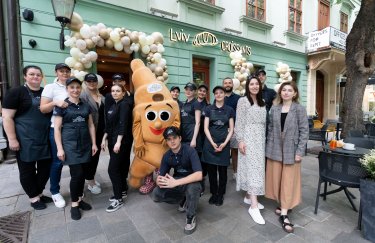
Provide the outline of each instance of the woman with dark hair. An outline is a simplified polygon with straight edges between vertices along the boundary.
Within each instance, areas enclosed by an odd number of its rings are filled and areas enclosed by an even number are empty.
[[[114,99],[114,102],[108,110],[106,116],[105,133],[102,140],[101,148],[104,150],[107,145],[108,140],[108,149],[110,156],[108,171],[109,176],[112,183],[114,196],[113,196],[108,200],[112,203],[106,209],[107,212],[113,212],[121,208],[124,203],[123,199],[127,197],[127,189],[128,191],[127,179],[130,163],[130,155],[133,138],[131,132],[132,122],[131,124],[132,110],[132,104],[128,100],[124,98],[126,94],[126,90],[124,86],[119,84],[114,84],[111,89],[112,98]]]
[[[235,111],[230,107],[224,104],[225,90],[223,86],[216,86],[213,90],[215,100],[213,104],[206,107],[205,110],[205,114],[204,129],[206,136],[203,148],[202,159],[207,165],[207,169],[210,183],[210,191],[212,195],[209,200],[209,204],[214,204],[217,206],[222,206],[224,199],[224,195],[226,191],[227,177],[227,168],[230,163],[230,148],[229,143],[233,133]],[[219,180],[217,179],[219,174]]]
[[[69,105],[65,108],[63,108],[56,106],[54,110],[55,119],[54,120],[54,134],[57,150],[57,157],[63,164],[69,166],[71,176],[70,185],[70,192],[72,204],[71,207],[71,218],[74,220],[78,220],[81,218],[81,214],[80,210],[90,210],[92,209],[91,205],[82,200],[85,180],[84,173],[90,161],[91,157],[96,153],[98,149],[96,145],[95,129],[89,105],[80,100],[81,88],[81,81],[74,77],[72,77],[66,80],[66,86],[68,97],[64,101]]]
[[[5,96],[3,102],[2,114],[4,125],[4,129],[8,138],[10,149],[16,152],[18,166],[21,185],[29,198],[31,206],[36,210],[46,209],[46,203],[52,202],[52,199],[43,195],[43,191],[48,180],[51,164],[51,156],[48,139],[49,139],[49,130],[51,114],[44,114],[39,110],[41,97],[43,89],[40,85],[43,77],[42,71],[40,67],[33,65],[24,67],[23,72],[25,81],[24,85],[9,90]]]
[[[235,128],[236,137],[239,145],[239,151],[236,187],[237,191],[242,190],[246,191],[246,195],[244,199],[245,204],[250,204],[248,212],[254,221],[259,224],[266,224],[259,210],[265,207],[258,202],[257,197],[259,195],[264,195],[265,165],[265,141],[266,119],[266,112],[265,103],[262,98],[262,86],[260,81],[256,76],[252,76],[247,79],[245,89],[245,97],[238,99]]]
[[[84,80],[85,88],[83,89],[80,97],[83,102],[87,103],[90,107],[91,112],[96,132],[96,139],[97,147],[100,147],[101,145],[102,138],[104,134],[105,123],[104,102],[104,97],[100,93],[98,89],[98,79],[96,74],[92,73],[85,74]],[[99,160],[100,150],[93,156],[92,156],[90,161],[85,172],[85,178],[88,183],[88,189],[91,193],[96,194],[101,194],[101,189],[100,184],[94,179],[96,172]]]
[[[294,231],[293,224],[291,224],[287,215],[287,211],[298,205],[301,201],[301,161],[304,154],[309,132],[308,120],[306,110],[302,105],[298,103],[299,97],[298,87],[295,82],[283,82],[277,93],[277,105],[272,106],[270,113],[270,121],[267,140],[266,151],[267,162],[266,179],[266,197],[275,200],[281,204],[276,208],[275,213],[280,216],[279,220],[284,231],[291,233]]]

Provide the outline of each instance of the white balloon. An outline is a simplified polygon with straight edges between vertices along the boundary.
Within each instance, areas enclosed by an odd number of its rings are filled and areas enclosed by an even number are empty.
[[[80,57],[80,62],[84,64],[86,64],[90,61],[85,57],[81,58]]]
[[[237,79],[233,79],[233,89],[236,90],[239,86],[240,88],[240,81]]]
[[[83,64],[85,69],[90,69],[92,66],[92,62],[88,62]]]
[[[123,49],[123,43],[122,45],[121,41],[116,42],[114,43],[114,47],[116,51],[122,51]]]
[[[146,45],[142,47],[142,53],[146,55],[150,52],[150,47],[147,45]]]
[[[90,28],[92,34],[94,35],[98,35],[99,33],[99,29],[97,25],[92,25]]]
[[[152,44],[151,46],[150,44],[150,51],[154,53],[157,52],[158,48],[156,44]]]
[[[145,46],[147,43],[147,39],[145,35],[139,35],[139,43],[143,46]]]
[[[231,65],[234,66],[236,65],[236,61],[235,60],[231,60]]]
[[[111,32],[110,33],[110,39],[114,42],[118,42],[120,40],[120,36],[118,32],[114,31],[113,31]]]
[[[149,65],[150,70],[153,72],[156,70],[154,69],[158,66],[157,65],[153,63]]]
[[[78,59],[79,59],[81,51],[77,48],[75,47],[70,49],[70,54],[73,58]]]
[[[134,51],[137,52],[138,52],[140,47],[139,43],[136,43],[134,46]]]
[[[99,30],[104,29],[107,27],[102,23],[98,23],[97,26]]]
[[[121,43],[125,46],[129,46],[130,44],[130,38],[127,36],[125,36],[121,38]]]
[[[66,47],[71,47],[73,44],[74,43],[72,39],[69,39],[65,41],[64,44]]]
[[[87,45],[85,41],[81,39],[80,39],[76,41],[76,46],[81,50],[87,49],[86,48]]]
[[[99,37],[98,41],[97,42],[97,46],[99,47],[103,47],[105,43],[104,39],[103,39]]]
[[[157,52],[162,53],[166,50],[165,49],[163,45],[162,44],[158,44],[157,47],[158,47]]]
[[[155,53],[153,57],[156,63],[159,63],[162,57],[160,53]]]
[[[234,52],[230,52],[230,55],[229,55],[231,59],[234,59],[235,57],[235,53]]]
[[[292,81],[293,80],[292,76],[288,76],[288,81]]]
[[[84,77],[87,73],[88,72],[80,71],[74,76],[77,78],[81,81],[85,80],[84,79]]]
[[[98,89],[102,87],[104,83],[104,80],[102,76],[98,74],[96,74],[96,75],[98,79],[98,86],[97,87]]]
[[[159,44],[157,43],[163,44],[163,35],[159,32],[154,32],[150,35],[154,38],[154,43],[156,43]]]
[[[91,36],[91,28],[86,24],[84,24],[81,28],[79,33],[80,33],[81,36],[86,39],[86,38],[90,38]]]
[[[249,62],[248,64],[247,62],[247,67],[249,70],[253,69],[253,64]]]
[[[146,37],[147,41],[147,43],[146,41],[147,45],[150,45],[154,43],[154,38],[152,36],[148,36]]]
[[[90,59],[93,63],[94,62],[96,61],[98,56],[96,52],[92,51],[91,50],[88,54],[90,55]]]
[[[66,64],[70,67],[72,68],[76,63],[77,62],[76,59],[75,59],[72,57],[67,57],[65,60],[65,64]]]
[[[125,46],[124,48],[124,52],[128,54],[130,54],[134,51],[132,50],[131,50],[130,46]]]
[[[167,63],[165,59],[164,58],[160,58],[162,59],[160,60],[158,66],[162,67],[163,69],[165,67]]]

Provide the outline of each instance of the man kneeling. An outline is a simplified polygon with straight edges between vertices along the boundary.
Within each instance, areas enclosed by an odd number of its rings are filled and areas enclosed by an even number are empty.
[[[187,234],[192,234],[195,230],[197,225],[196,218],[196,210],[200,196],[201,188],[200,182],[202,179],[202,170],[200,161],[197,153],[195,149],[186,144],[181,144],[181,136],[178,128],[172,126],[165,129],[163,135],[170,149],[165,153],[162,159],[160,169],[160,175],[158,176],[156,181],[157,185],[153,192],[153,199],[155,202],[180,203],[178,210],[182,212],[186,211],[186,225],[183,231]],[[168,174],[173,167],[174,170],[173,177]]]

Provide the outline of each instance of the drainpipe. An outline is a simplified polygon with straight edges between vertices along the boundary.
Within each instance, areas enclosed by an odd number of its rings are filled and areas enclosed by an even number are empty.
[[[7,76],[6,58],[5,43],[5,30],[4,25],[5,19],[3,7],[3,2],[5,1],[0,1],[0,88],[1,100],[2,100],[7,90],[7,85],[8,81]]]
[[[19,32],[18,17],[18,0],[7,0],[8,27],[9,43],[13,44],[9,49],[9,57],[10,63],[9,61],[10,75],[12,82],[10,87],[16,87],[20,85],[20,79],[21,75],[20,68],[20,42],[19,38],[20,34]]]

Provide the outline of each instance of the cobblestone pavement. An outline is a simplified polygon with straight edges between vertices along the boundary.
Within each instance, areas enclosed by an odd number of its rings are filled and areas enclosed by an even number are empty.
[[[163,203],[154,203],[149,196],[140,195],[137,191],[131,190],[125,202],[125,206],[113,213],[108,213],[104,210],[109,204],[108,198],[112,195],[111,185],[107,172],[109,154],[102,154],[96,179],[102,184],[103,193],[93,196],[85,187],[85,200],[93,205],[93,210],[83,212],[82,220],[72,221],[70,217],[70,206],[60,209],[49,203],[46,210],[36,211],[32,210],[27,197],[20,186],[17,165],[13,164],[0,164],[0,217],[17,212],[32,211],[32,218],[29,234],[29,242],[91,242],[185,242],[317,242],[321,243],[326,242],[368,242],[362,238],[361,232],[356,229],[358,214],[353,211],[343,192],[338,193],[328,196],[326,201],[320,200],[320,207],[317,215],[313,214],[318,180],[318,161],[315,155],[309,154],[304,158],[302,166],[302,183],[303,203],[294,209],[290,215],[291,221],[296,225],[294,234],[288,234],[283,231],[277,217],[274,213],[276,203],[263,197],[259,201],[266,206],[262,213],[266,221],[266,225],[256,225],[247,213],[247,207],[243,202],[243,192],[235,192],[235,182],[232,178],[232,169],[228,167],[228,184],[223,207],[208,205],[209,194],[205,193],[200,200],[197,215],[198,226],[196,232],[189,236],[184,234],[185,215],[177,212],[177,205],[171,205]],[[61,182],[62,194],[69,202],[69,169],[64,168]],[[359,191],[355,189],[350,190],[357,197],[354,204],[359,205]],[[45,194],[50,195],[47,187]]]

